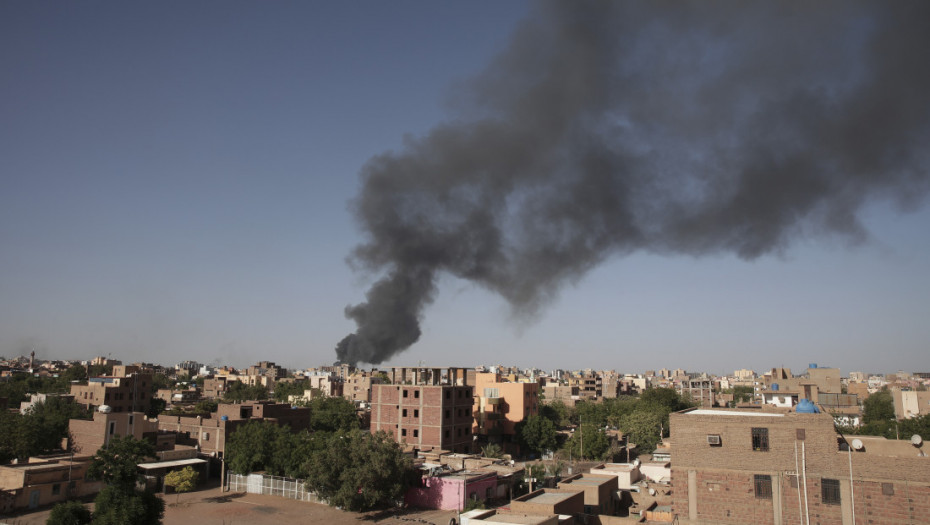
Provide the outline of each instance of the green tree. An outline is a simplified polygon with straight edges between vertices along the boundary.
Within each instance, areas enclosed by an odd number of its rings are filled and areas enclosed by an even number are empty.
[[[583,424],[576,430],[566,444],[566,448],[570,451],[571,456],[575,458],[594,459],[603,459],[609,448],[609,442],[605,434],[602,429],[590,424]]]
[[[192,467],[188,466],[182,469],[169,472],[165,477],[164,482],[166,486],[171,486],[177,494],[177,498],[176,502],[178,501],[181,493],[192,491],[197,485],[199,474]]]
[[[637,445],[637,451],[640,453],[650,453],[655,450],[656,446],[661,440],[661,436],[660,431],[662,423],[662,418],[661,414],[654,411],[644,410],[635,410],[621,420],[619,427],[622,432],[627,436],[629,443]]]
[[[231,403],[239,403],[250,400],[263,400],[268,398],[268,393],[267,388],[262,385],[249,386],[239,381],[235,381],[229,385],[227,390],[224,394],[223,398],[224,402]]]
[[[754,394],[754,390],[752,386],[734,386],[733,389],[734,401],[738,403],[743,402],[752,402]]]
[[[211,400],[202,400],[194,405],[194,411],[200,413],[213,413],[217,411],[218,407],[218,402]]]
[[[126,490],[134,489],[138,478],[137,465],[146,459],[155,457],[154,447],[147,440],[137,440],[130,436],[114,436],[110,441],[96,452],[87,472],[89,478],[102,480],[108,485],[114,486]]]
[[[503,451],[499,445],[495,443],[490,443],[482,448],[482,455],[487,458],[499,459],[503,456]]]
[[[310,401],[311,416],[310,425],[312,431],[334,432],[339,431],[347,431],[360,428],[360,423],[353,402],[341,397],[320,397]]]
[[[61,374],[62,379],[70,383],[76,381],[86,381],[87,377],[87,370],[85,366],[78,364],[70,366],[66,371]]]
[[[517,424],[516,430],[521,446],[528,451],[541,455],[550,450],[555,450],[557,446],[557,433],[556,428],[552,421],[548,418],[536,415],[531,415],[525,420]]]
[[[539,406],[539,415],[551,421],[556,428],[563,428],[568,426],[571,424],[570,417],[570,409],[561,401],[557,400],[550,403]]]
[[[26,413],[24,420],[32,430],[30,455],[34,455],[62,450],[62,442],[68,435],[69,424],[71,419],[92,419],[93,413],[70,399],[57,396],[48,396],[45,401],[34,404]]]
[[[308,476],[306,484],[308,489],[314,492],[332,506],[337,506],[352,511],[361,511],[392,505],[403,496],[412,466],[410,460],[402,452],[401,448],[393,439],[383,432],[374,434],[358,429],[354,429],[346,433],[334,433],[328,437],[325,448],[313,455],[307,465]]]
[[[150,408],[146,411],[146,415],[151,418],[156,418],[160,414],[166,410],[167,404],[165,400],[160,398],[152,397],[150,400]]]
[[[88,478],[103,480],[107,486],[96,496],[93,517],[93,525],[153,525],[159,523],[164,513],[164,502],[157,496],[148,491],[137,491],[138,470],[137,465],[146,459],[155,457],[154,447],[147,440],[137,440],[130,436],[115,436],[95,454],[87,473]]]
[[[108,485],[99,493],[94,502],[93,525],[159,525],[163,516],[165,505],[163,500],[153,493],[149,491],[126,490],[118,486]]]
[[[891,393],[886,390],[883,390],[870,395],[863,403],[863,421],[867,424],[880,421],[895,421],[894,401]]]
[[[52,509],[45,525],[86,525],[91,523],[91,511],[84,505],[78,501],[66,501],[55,505]]]
[[[290,380],[286,381],[282,380],[275,383],[274,388],[274,399],[279,402],[287,402],[289,396],[303,396],[305,390],[310,390],[310,384],[309,380]]]
[[[250,421],[240,427],[228,437],[226,445],[226,455],[229,467],[232,471],[243,475],[258,471],[269,471],[280,476],[280,472],[274,472],[274,457],[279,451],[278,444],[282,442],[281,435],[290,433],[289,427],[281,427],[271,421]]]

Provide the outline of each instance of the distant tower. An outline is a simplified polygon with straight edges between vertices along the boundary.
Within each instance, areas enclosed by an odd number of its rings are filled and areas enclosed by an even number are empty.
[[[30,356],[30,364],[29,368],[31,373],[34,369],[34,362],[35,352],[36,351],[32,350]]]

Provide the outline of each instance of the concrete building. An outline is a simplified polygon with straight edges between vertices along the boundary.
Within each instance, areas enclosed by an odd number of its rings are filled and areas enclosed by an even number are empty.
[[[474,472],[466,470],[453,472],[439,469],[437,472],[422,477],[420,486],[408,488],[404,498],[406,504],[417,508],[464,511],[468,499],[485,502],[497,496],[497,476],[495,472],[479,470]]]
[[[103,482],[86,480],[86,473],[92,459],[91,455],[69,455],[30,458],[26,463],[7,465],[0,465],[0,514],[5,514],[22,509],[34,509],[74,498],[79,498],[97,493],[103,486]]]
[[[112,412],[148,412],[151,403],[152,375],[140,372],[138,367],[130,365],[115,365],[113,369],[113,376],[89,378],[86,385],[72,385],[70,394],[74,396],[76,402],[90,409],[95,410],[104,404],[111,407]]]
[[[476,373],[475,377],[474,414],[475,424],[473,431],[484,442],[500,444],[506,452],[515,451],[515,425],[538,413],[539,387],[537,383],[503,381],[499,373]]]
[[[344,382],[342,396],[356,403],[370,403],[372,398],[372,385],[381,384],[382,380],[379,372],[358,370],[351,374]]]
[[[681,523],[775,524],[818,523],[823,525],[863,523],[930,523],[930,459],[923,450],[907,441],[890,441],[880,438],[859,437],[847,439],[837,435],[832,416],[825,414],[773,409],[692,409],[670,415],[670,426],[673,455],[671,474],[673,509]]]
[[[619,485],[617,476],[592,474],[585,474],[581,473],[564,479],[558,483],[557,489],[578,490],[584,494],[584,513],[590,515],[617,515],[618,491]]]
[[[104,412],[96,411],[92,420],[69,419],[69,447],[77,453],[92,455],[116,436],[131,436],[136,439],[141,439],[146,435],[154,435],[158,429],[158,424],[156,420],[150,420],[141,412]]]
[[[400,443],[405,443],[419,450],[431,450],[438,449],[456,452],[471,452],[473,448],[473,387],[465,383],[466,377],[464,369],[405,368],[392,370],[392,385],[373,385],[370,432],[384,431]]]
[[[583,491],[572,489],[551,489],[547,488],[535,491],[512,500],[509,506],[511,512],[530,515],[541,515],[545,516],[554,515],[581,516],[585,509],[585,495]]]
[[[930,391],[903,390],[899,388],[893,388],[891,389],[895,411],[895,415],[897,419],[907,419],[930,414]]]

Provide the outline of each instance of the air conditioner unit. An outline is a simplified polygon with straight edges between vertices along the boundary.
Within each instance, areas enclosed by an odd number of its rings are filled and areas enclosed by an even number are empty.
[[[719,435],[707,435],[706,438],[708,444],[711,445],[720,445],[721,443],[721,436]]]

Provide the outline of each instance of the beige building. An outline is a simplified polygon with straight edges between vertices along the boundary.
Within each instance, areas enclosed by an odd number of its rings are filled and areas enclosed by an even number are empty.
[[[35,509],[42,506],[47,506],[70,499],[83,497],[97,493],[102,487],[102,482],[86,480],[86,473],[91,461],[91,455],[61,455],[39,458],[31,458],[26,463],[7,465],[0,465],[0,514],[7,514],[19,509]]]
[[[930,414],[930,391],[903,390],[899,388],[892,388],[892,394],[894,402],[895,413],[896,419],[907,419]]]

